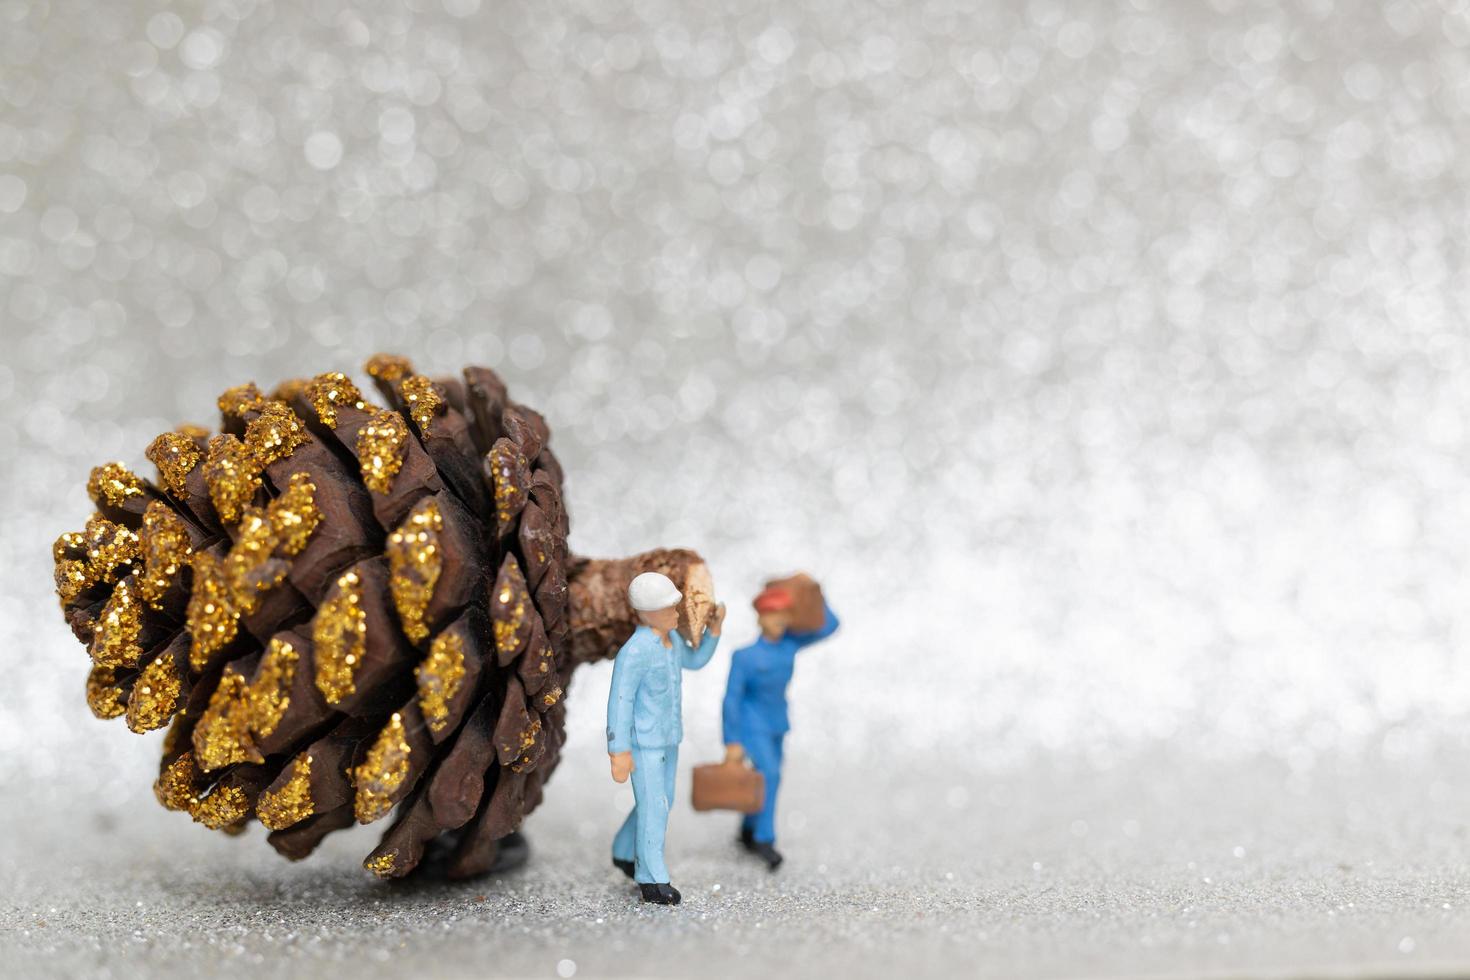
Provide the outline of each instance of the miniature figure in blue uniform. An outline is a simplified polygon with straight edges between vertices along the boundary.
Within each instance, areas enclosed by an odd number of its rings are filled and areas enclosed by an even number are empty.
[[[780,783],[784,737],[789,728],[786,694],[798,650],[833,634],[840,624],[830,608],[822,600],[823,622],[818,629],[802,632],[789,629],[795,599],[788,585],[815,590],[817,585],[804,575],[767,588],[754,601],[762,636],[755,643],[734,652],[723,708],[723,731],[727,762],[736,762],[747,756],[765,781],[764,808],[758,813],[744,816],[739,839],[746,849],[762,859],[773,872],[784,859],[775,848],[775,806]]]
[[[715,608],[699,648],[692,648],[677,631],[680,591],[668,577],[651,571],[635,577],[629,588],[629,600],[642,623],[616,656],[608,703],[607,738],[613,780],[621,784],[632,777],[635,806],[615,836],[612,847],[613,864],[638,883],[643,901],[678,905],[682,896],[671,884],[663,854],[666,829],[674,788],[679,744],[682,740],[681,693],[682,670],[697,670],[708,664],[717,646],[725,612],[723,604]]]

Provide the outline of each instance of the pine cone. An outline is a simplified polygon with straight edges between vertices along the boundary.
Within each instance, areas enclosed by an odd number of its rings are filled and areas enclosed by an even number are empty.
[[[378,355],[366,367],[388,408],[375,406],[340,372],[284,383],[269,397],[248,383],[220,396],[221,433],[188,426],[160,435],[143,453],[160,472],[155,485],[113,462],[94,469],[87,487],[97,510],[81,532],[62,535],[54,546],[57,589],[67,622],[93,658],[86,699],[98,718],[122,717],[135,733],[168,727],[155,796],[210,828],[236,833],[258,818],[278,853],[302,859],[333,829],[395,817],[364,865],[380,877],[399,877],[417,867],[431,843],[452,877],[479,874],[495,863],[500,844],[538,803],[564,742],[566,688],[578,663],[613,655],[635,626],[625,586],[641,570],[661,570],[683,586],[682,629],[697,642],[713,602],[708,570],[694,552],[668,549],[612,562],[570,557],[562,474],[541,415],[510,400],[502,381],[487,368],[466,368],[461,379],[428,380],[402,358]]]

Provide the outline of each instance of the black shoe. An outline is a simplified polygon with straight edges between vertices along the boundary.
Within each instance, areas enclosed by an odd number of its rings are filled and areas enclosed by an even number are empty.
[[[633,879],[635,872],[635,865],[634,861],[624,860],[613,858],[612,863],[616,868],[625,874],[628,878]]]
[[[751,850],[755,843],[752,829],[742,825],[739,834],[739,843],[747,850]]]
[[[765,862],[769,870],[774,871],[780,866],[784,859],[782,855],[775,849],[772,843],[755,841],[747,849]]]
[[[666,905],[678,905],[681,900],[681,893],[668,883],[643,883],[639,885],[642,901]]]

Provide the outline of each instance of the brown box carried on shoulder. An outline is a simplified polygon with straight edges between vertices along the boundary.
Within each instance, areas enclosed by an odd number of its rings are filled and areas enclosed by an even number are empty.
[[[796,632],[812,632],[821,628],[825,621],[824,600],[820,585],[812,579],[802,576],[794,576],[786,578],[769,580],[766,584],[766,588],[780,588],[790,593],[793,599],[789,629]]]
[[[757,813],[763,808],[765,789],[763,775],[739,761],[694,766],[692,782],[692,806],[697,811],[730,810],[742,813]]]

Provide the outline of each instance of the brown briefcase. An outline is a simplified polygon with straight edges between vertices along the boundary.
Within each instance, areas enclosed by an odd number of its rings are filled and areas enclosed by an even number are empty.
[[[694,767],[692,782],[692,805],[696,811],[719,810],[731,810],[743,813],[757,813],[763,808],[765,789],[763,775],[743,762],[722,762]]]

